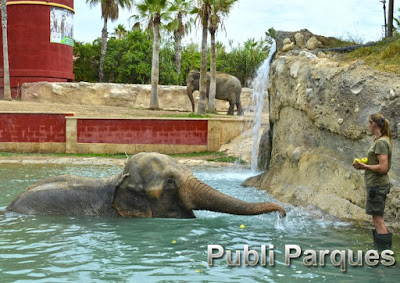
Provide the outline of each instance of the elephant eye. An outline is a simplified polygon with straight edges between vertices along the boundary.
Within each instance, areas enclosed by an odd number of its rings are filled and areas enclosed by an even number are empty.
[[[167,184],[172,185],[170,184],[175,184],[175,180],[172,178],[168,178],[167,180]]]

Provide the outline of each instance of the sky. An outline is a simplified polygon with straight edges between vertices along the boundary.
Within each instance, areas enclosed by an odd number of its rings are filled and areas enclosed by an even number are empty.
[[[383,35],[384,14],[382,0],[284,0],[238,0],[225,22],[225,31],[217,32],[217,40],[223,42],[227,47],[229,40],[233,40],[234,44],[242,43],[251,38],[258,40],[264,37],[267,30],[272,27],[276,30],[295,31],[306,28],[314,34],[338,37],[344,39],[352,39],[364,42],[380,40]],[[102,24],[100,5],[91,7],[85,0],[75,0],[74,7],[75,11],[74,22],[74,37],[75,41],[90,42],[101,36]],[[118,24],[122,24],[127,28],[131,28],[134,22],[128,18],[136,12],[134,10],[121,9],[119,19],[108,24],[108,30],[111,34]],[[195,42],[201,44],[201,28],[195,28],[183,43]],[[399,17],[400,0],[395,0],[395,18]],[[386,12],[388,8],[388,1],[386,1]]]

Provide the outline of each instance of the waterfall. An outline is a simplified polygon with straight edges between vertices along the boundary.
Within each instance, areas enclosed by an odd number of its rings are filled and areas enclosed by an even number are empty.
[[[251,159],[251,171],[258,171],[258,156],[257,156],[259,145],[259,131],[261,127],[262,119],[262,113],[264,106],[264,101],[268,99],[268,92],[266,88],[269,76],[270,65],[272,58],[276,51],[276,42],[273,40],[268,57],[257,70],[256,76],[251,83],[251,87],[254,91],[252,95],[253,115],[253,126],[252,131],[254,138]],[[266,92],[266,97],[264,97],[264,92]]]

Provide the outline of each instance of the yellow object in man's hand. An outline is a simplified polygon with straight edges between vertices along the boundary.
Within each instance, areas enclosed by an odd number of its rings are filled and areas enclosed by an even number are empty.
[[[367,164],[368,162],[368,158],[365,157],[360,159],[359,158],[355,158],[353,162],[353,164],[356,164],[356,160],[357,161],[361,163]]]

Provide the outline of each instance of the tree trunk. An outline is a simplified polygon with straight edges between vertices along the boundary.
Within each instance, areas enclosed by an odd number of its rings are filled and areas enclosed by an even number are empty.
[[[388,15],[388,28],[387,37],[392,37],[393,35],[393,22],[394,4],[394,0],[389,0]]]
[[[7,9],[6,0],[2,0],[1,5],[2,29],[3,51],[3,61],[4,63],[3,67],[4,95],[4,100],[12,100],[11,96],[10,81],[9,65],[8,54],[8,48],[7,27]]]
[[[179,31],[174,31],[175,45],[175,53],[176,69],[176,73],[179,75],[181,71],[182,59],[182,36]]]
[[[152,67],[151,76],[151,94],[150,109],[156,110],[159,109],[158,93],[159,71],[159,59],[160,37],[160,15],[156,15],[155,20],[154,18],[153,41]]]
[[[104,25],[102,30],[102,34],[101,51],[100,55],[99,74],[99,82],[103,82],[104,78],[104,70],[103,72],[104,67],[105,55],[106,57],[107,43],[108,36],[107,29],[107,17],[104,17]]]
[[[199,84],[200,97],[198,107],[198,114],[203,115],[204,115],[206,111],[207,91],[207,73],[206,75],[207,69],[207,46],[208,24],[208,20],[209,16],[208,11],[208,7],[204,7],[202,22],[203,29],[202,30],[202,45],[201,56],[200,79],[200,86]]]
[[[176,69],[176,73],[179,75],[181,71],[182,59],[182,39],[184,28],[182,24],[182,14],[180,11],[178,14],[178,30],[175,30],[174,32],[175,44],[176,42],[175,51]]]
[[[210,65],[211,73],[210,85],[209,96],[209,111],[215,111],[215,106],[216,86],[216,52],[215,35],[215,31],[213,28],[211,31],[210,29],[211,41],[211,67]]]

